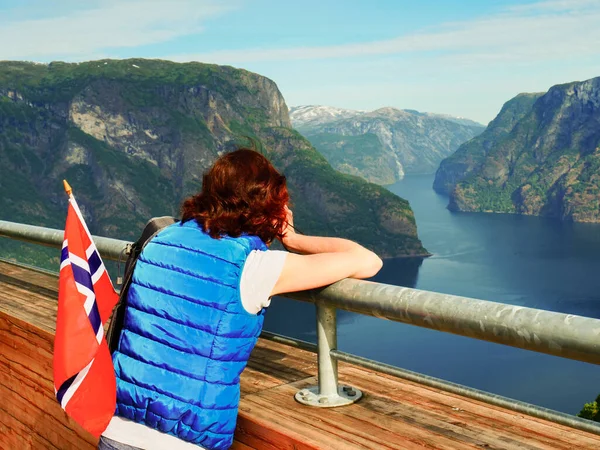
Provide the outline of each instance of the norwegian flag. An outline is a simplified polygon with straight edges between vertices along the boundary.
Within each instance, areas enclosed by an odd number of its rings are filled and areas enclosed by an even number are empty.
[[[93,435],[99,437],[106,428],[115,412],[116,404],[116,381],[111,356],[104,335],[104,324],[110,316],[112,309],[117,304],[118,297],[75,200],[73,196],[69,194],[69,205],[62,249],[59,282],[58,307],[53,359],[54,385],[57,399],[66,413]]]

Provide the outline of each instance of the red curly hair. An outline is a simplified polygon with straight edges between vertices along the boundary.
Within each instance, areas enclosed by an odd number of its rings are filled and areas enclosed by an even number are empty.
[[[184,200],[181,208],[182,216],[182,223],[194,219],[213,239],[225,236],[237,237],[244,233],[258,236],[266,243],[270,243],[276,238],[281,238],[286,225],[286,217],[285,205],[290,201],[285,176],[279,174],[266,157],[256,151],[246,148],[241,148],[237,150],[219,157],[212,167],[203,176],[203,183],[201,192]]]

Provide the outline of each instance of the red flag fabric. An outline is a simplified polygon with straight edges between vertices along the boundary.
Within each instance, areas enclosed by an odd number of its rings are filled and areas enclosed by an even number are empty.
[[[70,196],[61,257],[59,281],[58,307],[53,359],[54,384],[56,397],[64,410],[85,429],[98,438],[105,429],[114,414],[116,406],[116,381],[111,356],[104,335],[104,324],[110,316],[112,309],[117,304],[118,297],[75,200],[73,196]]]

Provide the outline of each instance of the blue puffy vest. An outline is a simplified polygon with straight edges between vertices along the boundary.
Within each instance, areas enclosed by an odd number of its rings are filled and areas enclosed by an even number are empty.
[[[256,236],[213,239],[192,220],[182,225],[178,223],[165,228],[145,247],[138,260],[128,295],[126,312],[117,350],[113,354],[117,383],[117,415],[212,450],[228,449],[232,444],[240,396],[239,380],[262,329],[264,313],[250,314],[242,306],[239,289],[242,269],[251,250],[267,250],[264,242]]]

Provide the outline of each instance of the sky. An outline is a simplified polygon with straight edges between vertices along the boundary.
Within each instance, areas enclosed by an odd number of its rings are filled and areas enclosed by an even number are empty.
[[[314,104],[366,110],[389,106],[466,117],[486,124],[495,117],[503,103],[521,92],[542,92],[557,84],[600,77],[600,0],[301,0],[54,0],[0,0],[0,60],[20,60],[47,62],[59,60],[73,62],[97,59],[138,57],[214,63],[243,68],[271,78],[277,83],[289,106]]]

